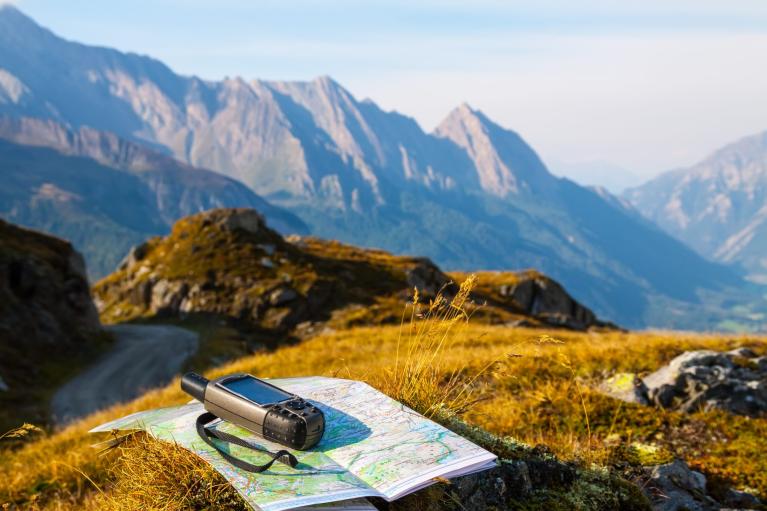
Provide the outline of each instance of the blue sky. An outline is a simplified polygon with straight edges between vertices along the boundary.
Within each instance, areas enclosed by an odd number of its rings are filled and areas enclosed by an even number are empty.
[[[228,75],[249,78],[306,80],[327,73],[360,98],[369,97],[381,105],[415,117],[426,131],[432,129],[452,108],[465,100],[504,126],[520,131],[553,168],[586,180],[589,166],[636,179],[697,161],[716,148],[739,137],[767,129],[767,3],[763,1],[541,1],[535,2],[493,1],[455,2],[450,0],[417,2],[194,0],[73,1],[19,0],[12,2],[43,25],[70,39],[152,55],[179,72],[216,80]]]

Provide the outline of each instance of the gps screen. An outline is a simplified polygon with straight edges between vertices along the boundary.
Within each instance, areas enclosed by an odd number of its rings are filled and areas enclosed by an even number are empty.
[[[260,405],[265,405],[277,403],[283,401],[292,397],[292,394],[290,394],[250,376],[249,376],[221,383],[225,388]]]

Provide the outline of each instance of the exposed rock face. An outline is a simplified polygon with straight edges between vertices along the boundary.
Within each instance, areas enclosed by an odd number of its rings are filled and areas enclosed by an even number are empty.
[[[435,296],[443,287],[449,283],[449,279],[436,265],[426,258],[419,258],[414,260],[414,265],[406,271],[406,280],[408,285],[414,288],[418,288],[419,292],[423,292],[428,296]]]
[[[89,294],[89,288],[82,257],[67,242],[32,231],[19,228],[0,220],[0,344],[15,344],[35,343],[52,346],[70,345],[82,341],[86,335],[100,329],[97,312]]]
[[[548,324],[559,325],[577,329],[585,329],[598,323],[596,316],[593,312],[576,301],[556,282],[542,275],[537,275],[513,285],[501,285],[499,289],[501,296],[507,297],[521,308],[525,312],[530,315],[543,318]]]
[[[727,285],[741,289],[735,298],[743,303],[756,298],[744,293],[738,275],[710,262],[602,194],[552,175],[532,148],[518,134],[495,123],[480,112],[464,104],[451,113],[433,134],[424,132],[412,118],[382,109],[370,101],[360,101],[328,76],[305,82],[246,81],[237,77],[216,82],[178,75],[160,62],[146,57],[65,41],[40,26],[11,6],[0,7],[0,110],[12,116],[50,120],[80,132],[83,127],[113,133],[131,143],[141,143],[197,167],[210,169],[232,178],[300,216],[314,234],[363,246],[378,246],[397,253],[425,255],[449,268],[538,268],[557,279],[600,314],[628,326],[644,326],[648,321],[670,327],[703,328],[717,324],[723,311],[705,314],[706,324],[701,324],[696,298],[699,288],[720,294]],[[183,205],[204,204],[208,207],[263,206],[228,202],[194,201],[202,194],[189,194]],[[173,198],[182,190],[153,179],[152,194]],[[82,149],[97,155],[98,138],[82,134]],[[118,256],[111,254],[111,268],[128,249],[123,245]],[[674,302],[675,314],[665,314],[668,300]],[[56,183],[67,198],[77,194]],[[178,201],[168,200],[158,204],[172,208]],[[263,210],[275,228],[275,217]],[[186,208],[186,215],[202,208]],[[740,321],[752,322],[746,314]]]
[[[517,311],[528,319],[518,319],[510,322],[514,325],[526,326],[531,324],[528,318],[534,318],[537,322],[548,325],[578,330],[586,330],[592,328],[602,328],[611,329],[617,327],[611,323],[600,321],[592,311],[577,301],[556,281],[534,270],[527,270],[516,272],[478,272],[478,292],[485,298],[491,299],[491,303],[501,305]],[[465,275],[456,273],[454,278],[461,279]]]
[[[310,324],[329,320],[332,313],[350,307],[376,308],[377,299],[394,297],[403,303],[416,285],[422,294],[436,293],[449,279],[430,261],[420,258],[397,257],[380,251],[358,249],[337,243],[308,238],[293,237],[290,243],[268,227],[260,213],[250,209],[219,209],[189,217],[176,224],[170,236],[151,240],[134,248],[114,274],[96,285],[95,290],[100,307],[110,319],[122,320],[141,315],[176,315],[192,313],[210,313],[245,321],[268,329],[289,330],[300,324]]]
[[[425,300],[444,290],[448,295],[454,288],[450,278],[428,259],[397,256],[379,250],[361,249],[336,242],[296,236],[287,241],[268,227],[259,213],[249,209],[218,209],[188,217],[178,222],[169,236],[150,240],[134,248],[115,273],[99,282],[94,288],[99,307],[106,318],[115,321],[125,321],[139,316],[205,313],[224,316],[270,330],[285,332],[295,328],[323,324],[334,327],[399,321],[405,302],[411,298],[415,287]],[[513,277],[518,286],[506,297],[488,299],[482,287],[473,297],[479,302],[489,302],[483,312],[495,322],[525,321],[529,325],[551,325],[584,329],[599,323],[591,312],[570,298],[559,285],[536,272],[533,283],[523,274]]]
[[[694,412],[700,410],[720,409],[734,414],[759,417],[767,415],[767,356],[758,356],[749,348],[740,348],[727,352],[718,352],[707,350],[685,352],[675,358],[667,365],[642,379],[632,373],[619,373],[601,383],[598,390],[612,397],[629,402],[647,405],[649,404],[685,412]]]
[[[682,460],[678,459],[671,462],[659,465],[644,467],[645,476],[641,477],[643,490],[652,501],[653,507],[657,511],[717,511],[725,509],[762,509],[762,502],[756,497],[746,492],[733,489],[728,489],[718,501],[710,494],[705,475],[692,469]]]
[[[762,416],[767,413],[767,357],[758,357],[750,350],[742,348],[731,352],[721,353],[707,350],[687,352],[675,358],[666,366],[646,377],[643,382],[647,387],[647,396],[650,401],[658,406],[692,412],[701,409],[721,409],[735,414],[753,416]]]
[[[714,511],[723,508],[720,504],[706,494],[706,477],[701,473],[690,469],[684,461],[679,460],[673,462],[648,468],[649,475],[645,489],[653,501],[653,506],[656,511]]]
[[[44,374],[40,366],[73,359],[92,348],[92,342],[101,329],[96,309],[90,297],[83,259],[68,242],[33,231],[20,228],[0,220],[0,392],[0,430],[8,419],[43,420],[38,414],[40,396],[23,399],[38,387],[51,383],[38,381]],[[13,417],[5,417],[5,410],[13,410]]]

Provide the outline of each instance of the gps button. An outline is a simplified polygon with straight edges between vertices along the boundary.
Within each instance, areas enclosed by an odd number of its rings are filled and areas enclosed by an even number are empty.
[[[298,400],[294,400],[287,403],[288,407],[294,410],[300,410],[304,408],[305,408],[306,404],[302,401]]]

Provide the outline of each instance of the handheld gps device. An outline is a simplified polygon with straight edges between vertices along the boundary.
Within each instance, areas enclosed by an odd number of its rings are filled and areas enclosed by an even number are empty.
[[[309,449],[318,443],[324,432],[325,422],[323,413],[320,409],[296,395],[283,390],[251,375],[243,373],[226,376],[213,380],[209,380],[194,372],[189,372],[182,377],[181,388],[196,399],[202,402],[206,411],[222,419],[247,429],[264,438],[298,450]]]

